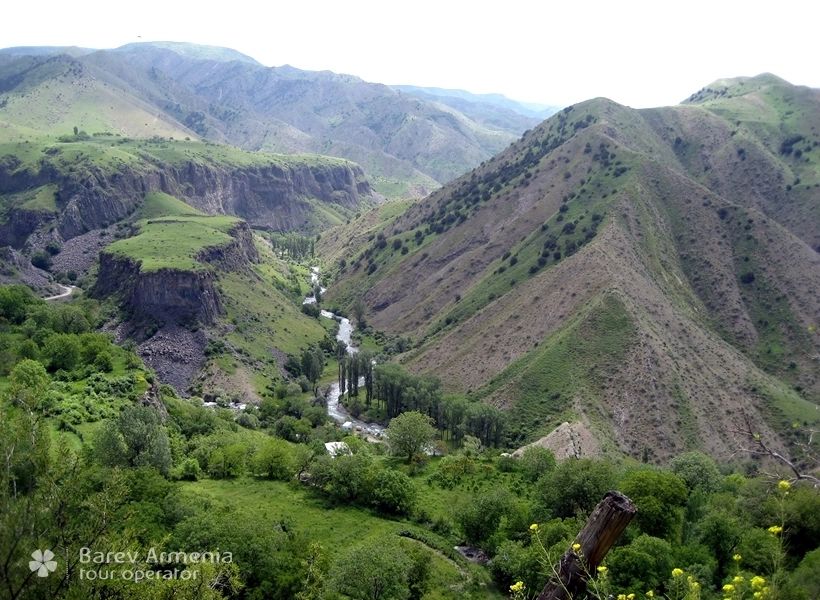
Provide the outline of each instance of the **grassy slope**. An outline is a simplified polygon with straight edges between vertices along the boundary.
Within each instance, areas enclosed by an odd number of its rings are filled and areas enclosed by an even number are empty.
[[[0,77],[18,77],[21,81],[12,91],[4,94],[4,105],[0,110],[0,121],[54,135],[70,135],[74,127],[89,132],[110,131],[124,135],[146,137],[153,135],[181,137],[193,135],[191,131],[119,87],[106,83],[106,77],[96,69],[73,59],[60,57],[46,62],[38,61],[29,65],[14,63],[0,70]],[[16,72],[8,73],[13,67]]]
[[[136,222],[141,231],[135,236],[115,242],[107,247],[107,251],[117,256],[127,257],[139,262],[141,272],[153,272],[163,269],[186,271],[204,270],[206,266],[194,258],[203,250],[210,247],[224,246],[232,242],[233,238],[228,232],[239,222],[238,218],[223,216],[176,216],[143,220]]]
[[[333,557],[342,549],[376,538],[391,536],[404,529],[415,530],[444,547],[449,547],[460,541],[453,535],[443,536],[406,519],[394,520],[374,512],[352,506],[332,505],[307,487],[247,477],[236,480],[204,480],[194,483],[180,484],[185,493],[240,507],[264,520],[288,520],[320,542]],[[419,492],[418,504],[423,507],[430,521],[441,520],[452,521],[454,507],[473,495],[493,491],[501,483],[518,493],[520,501],[527,501],[528,487],[516,483],[516,475],[500,473],[494,470],[482,471],[466,478],[451,490],[428,484],[426,478],[435,471],[439,458],[434,460],[413,478]],[[504,597],[486,578],[486,571],[462,561],[455,563],[437,554],[433,561],[433,575],[435,583],[424,599],[463,597],[460,586],[472,579],[490,584],[480,588],[483,592],[471,591],[471,597],[490,599]]]

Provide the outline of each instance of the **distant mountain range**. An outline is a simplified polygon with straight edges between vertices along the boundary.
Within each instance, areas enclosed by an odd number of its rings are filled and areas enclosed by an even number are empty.
[[[475,94],[462,90],[431,87],[423,87],[408,85],[391,85],[392,88],[426,98],[434,97],[451,106],[454,104],[463,106],[465,102],[475,104],[496,106],[522,115],[543,120],[553,115],[563,107],[516,101],[512,100],[501,94]]]
[[[289,66],[266,68],[252,58],[230,49],[172,42],[133,43],[113,50],[43,47],[8,48],[0,51],[0,102],[11,102],[22,92],[40,94],[36,105],[18,104],[16,112],[0,107],[0,120],[16,126],[47,128],[57,134],[70,133],[74,125],[91,133],[104,130],[125,135],[163,135],[174,129],[180,135],[194,136],[247,149],[288,153],[309,152],[342,157],[361,164],[377,190],[390,197],[421,196],[493,156],[539,122],[538,112],[498,95],[476,96],[461,91],[445,96],[420,88],[410,94],[348,75],[300,70]],[[152,115],[141,131],[122,121],[119,116],[104,117],[105,110],[90,112],[90,106],[104,106],[115,95],[117,104],[126,103]],[[154,132],[153,123],[167,123]],[[55,86],[71,86],[59,92]],[[87,108],[72,107],[75,102]]]
[[[339,279],[327,296],[341,307],[360,297],[368,307],[367,320],[378,328],[411,337],[415,345],[403,358],[410,370],[440,376],[450,390],[506,408],[521,443],[546,435],[563,421],[581,421],[605,450],[659,461],[694,447],[727,460],[739,446],[731,431],[744,428],[747,417],[765,437],[777,433],[782,449],[791,443],[793,426],[819,426],[820,376],[820,138],[820,91],[794,86],[772,75],[714,82],[677,107],[634,110],[600,98],[563,109],[482,166],[452,182],[397,217],[371,218],[324,234],[321,250],[338,261]]]

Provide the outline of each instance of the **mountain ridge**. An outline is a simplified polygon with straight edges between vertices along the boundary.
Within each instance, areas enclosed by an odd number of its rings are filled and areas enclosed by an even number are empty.
[[[506,407],[521,443],[540,438],[563,421],[581,420],[595,433],[601,446],[638,457],[643,453],[643,431],[659,432],[648,450],[654,461],[697,446],[725,459],[736,446],[730,432],[746,414],[761,427],[786,439],[792,422],[817,422],[812,409],[818,398],[820,342],[810,331],[819,316],[820,256],[815,249],[818,220],[788,218],[789,206],[811,216],[818,208],[815,104],[820,97],[816,89],[803,98],[786,85],[767,80],[750,93],[735,89],[697,105],[635,111],[604,99],[590,100],[562,110],[494,158],[371,231],[384,239],[345,251],[334,245],[335,258],[348,263],[327,295],[340,305],[360,297],[368,307],[368,323],[417,340],[402,360],[413,372],[439,374],[452,391]],[[742,192],[755,185],[755,173],[770,186],[750,197]],[[801,156],[783,151],[783,142],[797,138]],[[757,114],[749,111],[751,93],[756,103],[767,102]],[[323,238],[329,249],[334,242],[330,233]],[[781,99],[796,95],[791,106]],[[389,250],[407,247],[406,255]],[[712,420],[719,407],[723,418]],[[801,186],[786,182],[802,178]]]
[[[360,162],[381,193],[399,198],[423,195],[501,150],[536,121],[502,112],[487,104],[470,116],[439,102],[431,102],[395,91],[384,85],[366,82],[355,76],[322,71],[303,71],[290,66],[266,67],[234,50],[186,44],[145,42],[86,53],[77,59],[102,71],[107,84],[157,108],[155,113],[179,123],[179,129],[193,135],[251,150],[329,154]],[[80,114],[71,125],[89,130],[90,124]],[[14,68],[8,54],[3,53],[6,69]]]

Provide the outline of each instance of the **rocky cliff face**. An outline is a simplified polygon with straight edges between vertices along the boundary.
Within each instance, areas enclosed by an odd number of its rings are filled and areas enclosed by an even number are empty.
[[[188,272],[165,270],[148,273],[140,273],[140,264],[132,259],[119,257],[103,252],[100,255],[99,277],[92,294],[96,297],[107,297],[113,295],[120,297],[124,305],[136,319],[147,316],[162,320],[169,318],[182,320],[193,317],[204,323],[211,323],[222,311],[221,301],[213,284],[213,275],[210,271]]]
[[[360,167],[353,164],[312,165],[295,163],[287,166],[272,163],[264,166],[228,167],[223,165],[188,162],[178,166],[155,161],[137,166],[123,166],[117,171],[107,171],[96,165],[85,165],[68,174],[62,174],[47,162],[40,165],[39,172],[24,171],[13,174],[0,171],[1,193],[12,193],[47,184],[57,184],[59,213],[55,225],[62,240],[70,239],[90,230],[106,226],[130,215],[139,205],[147,192],[160,191],[176,197],[209,214],[228,214],[244,218],[254,227],[275,230],[292,230],[304,226],[310,219],[312,208],[307,198],[355,210],[365,198],[378,198],[366,180]],[[56,216],[49,213],[19,210],[11,211],[5,224],[0,227],[0,244],[21,248],[33,231]]]
[[[146,315],[160,321],[170,320],[185,321],[194,318],[201,323],[212,323],[223,311],[222,303],[214,284],[214,276],[210,268],[199,271],[181,271],[166,269],[146,273],[141,271],[139,262],[132,259],[118,256],[102,251],[100,255],[99,279],[91,295],[98,297],[118,296],[137,320]],[[234,240],[227,245],[205,249],[196,257],[200,262],[213,264],[232,271],[247,269],[249,263],[259,262],[258,253],[254,245],[250,228],[244,223],[238,223],[230,233]]]

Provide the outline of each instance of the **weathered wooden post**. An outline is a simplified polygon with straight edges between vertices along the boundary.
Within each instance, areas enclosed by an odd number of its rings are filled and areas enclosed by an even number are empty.
[[[587,579],[594,574],[606,555],[637,512],[637,508],[629,498],[617,491],[610,491],[605,495],[575,539],[573,545],[581,544],[578,552],[570,548],[562,557],[554,569],[554,573],[536,600],[570,600],[585,589]]]

